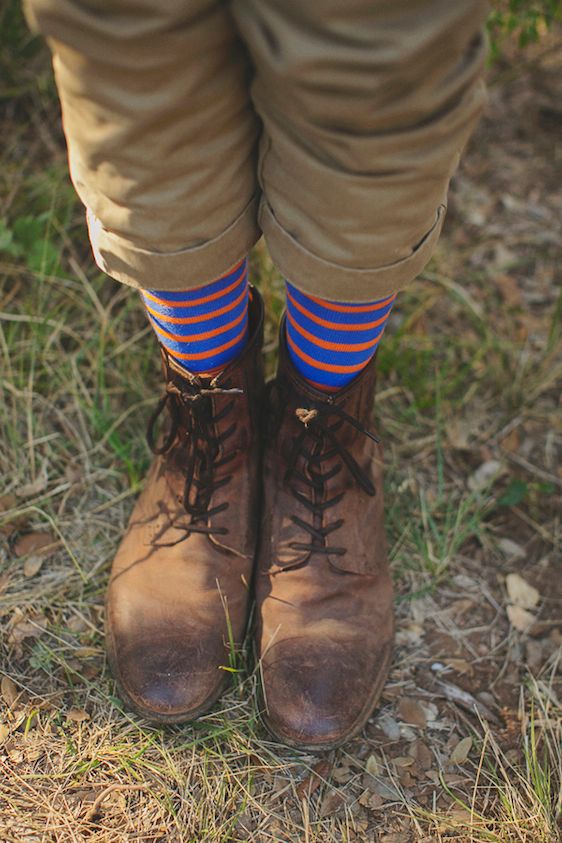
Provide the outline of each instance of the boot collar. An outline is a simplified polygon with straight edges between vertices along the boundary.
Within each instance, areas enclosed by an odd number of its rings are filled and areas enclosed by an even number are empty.
[[[315,404],[343,406],[349,414],[363,421],[369,418],[372,408],[371,404],[376,384],[376,374],[377,352],[365,367],[356,376],[351,382],[335,393],[325,392],[314,387],[299,374],[289,355],[286,337],[286,315],[284,314],[280,323],[279,338],[279,362],[277,379],[282,382],[281,386],[297,393],[302,400],[303,409],[314,409]]]
[[[160,343],[163,373],[166,383],[180,381],[179,385],[187,383],[197,389],[208,388],[215,391],[219,391],[221,386],[230,381],[237,380],[236,374],[243,370],[249,358],[260,349],[263,342],[264,310],[263,300],[256,287],[250,284],[249,297],[249,311],[248,315],[249,327],[249,338],[242,352],[229,364],[215,376],[207,377],[191,372],[177,362],[164,346]]]

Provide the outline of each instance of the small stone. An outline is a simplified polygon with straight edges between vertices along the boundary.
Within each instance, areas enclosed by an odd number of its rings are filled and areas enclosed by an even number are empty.
[[[400,727],[397,721],[389,714],[384,714],[377,719],[377,724],[388,739],[392,740],[398,740],[400,737]]]
[[[522,559],[526,557],[526,553],[523,547],[512,540],[508,538],[501,538],[498,542],[499,549],[503,552],[506,557],[517,558]]]

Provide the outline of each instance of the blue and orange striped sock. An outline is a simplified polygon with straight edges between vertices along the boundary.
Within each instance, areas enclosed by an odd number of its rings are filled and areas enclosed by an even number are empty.
[[[223,369],[240,354],[246,344],[248,336],[248,306],[249,296],[247,259],[245,258],[228,273],[212,282],[191,290],[174,292],[153,290],[141,290],[147,314],[160,342],[177,362],[192,373],[214,375]]]
[[[327,392],[334,392],[348,384],[371,360],[376,350],[397,294],[370,303],[345,303],[333,302],[305,294],[287,282],[287,306],[286,333],[289,355],[299,374],[313,386]]]

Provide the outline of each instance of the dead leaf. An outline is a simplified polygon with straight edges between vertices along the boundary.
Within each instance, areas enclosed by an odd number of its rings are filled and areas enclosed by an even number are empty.
[[[80,788],[73,792],[71,797],[73,801],[77,801],[84,805],[88,805],[94,802],[97,794],[96,791],[90,788]]]
[[[10,519],[10,520],[0,525],[0,534],[8,535],[18,528],[22,528],[29,518],[29,514],[14,514]],[[7,494],[0,497],[0,514],[16,508],[18,504],[17,500],[14,494]]]
[[[371,787],[372,790],[376,793],[384,800],[390,800],[394,801],[399,800],[399,793],[392,785],[384,781],[374,781]]]
[[[540,594],[537,589],[528,583],[517,573],[511,573],[506,576],[506,588],[511,603],[525,609],[530,609],[536,606],[540,599]]]
[[[330,790],[323,799],[320,805],[318,814],[321,819],[325,818],[337,812],[342,807],[345,802],[345,798],[341,792],[337,790]]]
[[[97,677],[101,674],[101,666],[98,664],[86,664],[79,668],[80,672],[80,677],[76,677],[75,676],[75,681],[80,681],[80,678],[85,682],[90,681]]]
[[[326,779],[330,772],[331,768],[330,762],[324,759],[318,762],[313,768],[310,774],[304,780],[300,782],[296,789],[297,796],[301,799],[305,797],[310,797]]]
[[[403,767],[401,768],[410,767],[414,762],[414,758],[409,755],[407,756],[398,756],[392,759],[392,763],[397,767]]]
[[[470,447],[469,443],[470,437],[474,431],[472,423],[468,420],[464,419],[453,419],[447,423],[446,431],[447,439],[453,448],[457,450],[468,450]]]
[[[8,737],[10,733],[10,729],[7,724],[0,723],[0,744],[4,743]]]
[[[451,615],[457,620],[461,618],[465,613],[474,609],[475,602],[472,598],[466,597],[452,602],[449,608]]]
[[[15,493],[17,497],[25,498],[34,496],[39,494],[46,489],[48,482],[48,478],[46,469],[44,466],[40,473],[35,480],[16,489]]]
[[[69,619],[66,625],[68,630],[74,633],[80,633],[84,632],[89,629],[89,626],[86,619],[79,615],[75,615]]]
[[[44,633],[48,623],[47,619],[42,615],[36,615],[29,619],[22,618],[21,620],[17,620],[10,628],[8,635],[8,642],[16,646],[20,645],[26,638],[38,638]]]
[[[247,834],[253,830],[255,826],[253,819],[250,813],[246,811],[242,811],[242,812],[238,814],[236,824],[238,826]],[[92,818],[94,819],[95,814]]]
[[[414,778],[409,770],[405,768],[401,768],[398,774],[398,778],[401,785],[405,788],[411,788],[415,781]]]
[[[437,826],[437,831],[443,833],[450,832],[455,829],[474,828],[474,816],[467,810],[459,806],[455,806],[447,812],[447,818]]]
[[[413,623],[405,626],[396,632],[396,643],[400,646],[414,646],[419,644],[424,634],[424,629],[421,624]],[[386,699],[391,699],[391,694],[390,689],[385,689],[384,695]],[[401,690],[397,689],[393,696],[399,695],[400,691]]]
[[[410,753],[422,770],[430,770],[434,760],[432,752],[422,740],[418,739],[410,748]]]
[[[89,658],[101,655],[103,651],[99,647],[91,646],[78,647],[78,648],[74,650],[74,657],[78,659],[83,658]]]
[[[464,659],[458,658],[450,658],[445,660],[445,664],[453,670],[458,673],[462,675],[467,675],[471,676],[473,673],[473,666]]]
[[[493,483],[505,470],[502,465],[498,460],[491,459],[483,463],[468,479],[468,487],[473,491],[482,491]]]
[[[17,500],[14,494],[8,493],[0,497],[0,512],[11,510],[17,506]]]
[[[351,828],[350,832],[352,831],[352,836],[348,839],[355,841],[364,841],[366,835],[369,828],[369,821],[364,817],[359,818],[354,816],[353,825],[353,832]]]
[[[533,672],[537,672],[544,662],[544,657],[543,642],[530,639],[526,642],[525,651],[525,661],[528,666]]]
[[[24,752],[18,748],[18,744],[13,739],[5,741],[5,749],[12,764],[17,765],[21,763],[24,759]]]
[[[472,737],[465,737],[459,741],[453,750],[450,756],[450,763],[460,765],[464,764],[468,757],[469,752],[472,746]]]
[[[427,722],[425,712],[419,703],[414,699],[407,697],[403,697],[398,704],[398,709],[401,719],[406,723],[417,726],[420,728],[425,728]]]
[[[517,428],[513,428],[503,439],[500,440],[500,445],[502,449],[508,452],[513,453],[518,451],[521,443],[520,438],[519,430]]]
[[[5,675],[2,678],[0,685],[0,691],[5,702],[10,708],[15,703],[19,696],[19,692],[16,683],[11,678]]]
[[[349,782],[354,776],[354,772],[352,767],[349,763],[345,763],[344,759],[344,763],[334,768],[331,773],[331,777],[333,781],[339,784],[345,784]]]
[[[26,578],[30,578],[36,575],[40,570],[42,566],[45,558],[40,556],[36,555],[27,558],[24,563],[23,570],[24,575]]]
[[[381,775],[381,768],[379,762],[375,756],[371,754],[368,758],[366,764],[366,771],[368,774],[376,777]]]
[[[367,789],[362,792],[358,799],[358,803],[365,807],[368,807],[369,801],[371,795],[369,790]]]
[[[22,535],[14,545],[14,552],[17,557],[22,557],[30,554],[37,555],[49,555],[56,550],[56,543],[54,537],[49,533],[43,531],[39,532],[32,532]]]
[[[67,719],[78,723],[86,721],[90,719],[90,715],[83,709],[72,707],[66,714]]]
[[[11,578],[9,573],[7,572],[3,574],[0,574],[0,594],[4,591],[5,591],[9,583]]]
[[[26,747],[24,751],[25,755],[26,762],[35,762],[45,754],[45,747],[37,746],[35,747]]]
[[[499,273],[494,279],[504,303],[509,307],[521,307],[523,303],[522,294],[516,279],[512,276],[505,273]]]
[[[83,468],[78,464],[73,463],[69,463],[65,470],[65,478],[71,483],[77,483],[83,479],[84,475]]]
[[[517,630],[521,632],[528,632],[535,622],[535,618],[533,614],[520,606],[510,605],[507,608],[507,615],[511,625]]]
[[[383,804],[383,799],[376,793],[372,793],[367,788],[358,799],[359,804],[373,811],[379,810]]]
[[[381,810],[379,809],[384,805],[384,801],[381,796],[377,793],[372,793],[370,798],[368,802],[368,807],[373,811]]]

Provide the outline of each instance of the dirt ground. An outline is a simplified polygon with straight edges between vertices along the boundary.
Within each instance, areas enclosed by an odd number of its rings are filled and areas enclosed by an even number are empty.
[[[453,183],[446,226],[437,254],[419,281],[400,298],[381,348],[377,420],[385,446],[388,531],[397,596],[397,644],[392,670],[379,707],[360,736],[343,749],[322,755],[303,755],[274,744],[261,727],[253,695],[258,678],[247,651],[240,653],[241,674],[219,707],[194,725],[158,730],[125,710],[116,693],[103,651],[103,597],[112,557],[149,461],[142,426],[160,391],[156,347],[136,296],[98,273],[90,260],[81,210],[67,182],[64,148],[46,55],[39,49],[15,75],[16,94],[4,116],[0,210],[0,631],[0,843],[271,841],[404,843],[438,841],[554,843],[560,830],[562,751],[561,621],[562,351],[560,268],[562,264],[562,57],[558,38],[498,63],[490,73],[490,104]],[[274,364],[276,327],[282,306],[282,283],[260,245],[252,258],[253,275],[270,308],[266,342],[270,372]]]

